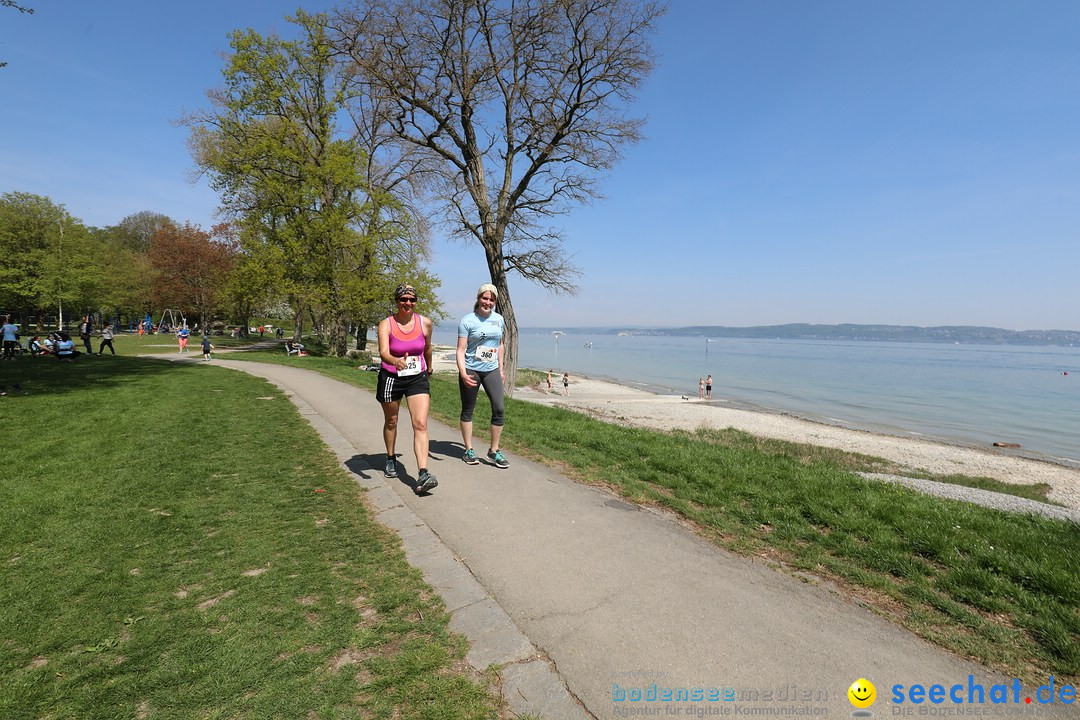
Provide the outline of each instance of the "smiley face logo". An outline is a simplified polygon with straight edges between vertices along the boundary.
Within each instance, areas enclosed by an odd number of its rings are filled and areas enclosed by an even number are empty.
[[[867,708],[873,704],[876,698],[876,690],[875,686],[864,678],[860,678],[851,685],[848,690],[848,697],[851,704],[857,708],[863,709]]]

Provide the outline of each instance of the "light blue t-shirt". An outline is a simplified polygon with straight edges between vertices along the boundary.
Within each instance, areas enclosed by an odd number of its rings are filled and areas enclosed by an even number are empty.
[[[2,327],[3,337],[3,341],[8,342],[15,342],[17,339],[16,334],[17,336],[18,329],[14,324],[6,323]]]
[[[498,369],[500,362],[498,356],[498,349],[503,336],[504,324],[503,317],[493,310],[487,318],[482,318],[474,312],[467,315],[461,320],[458,330],[458,336],[467,338],[465,357],[466,369],[481,372],[488,372]]]

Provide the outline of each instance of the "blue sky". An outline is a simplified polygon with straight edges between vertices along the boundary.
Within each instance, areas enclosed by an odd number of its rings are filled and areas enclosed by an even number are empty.
[[[819,323],[962,324],[1024,329],[1080,329],[1080,43],[1080,2],[971,0],[884,2],[861,0],[674,0],[655,41],[660,61],[633,110],[647,117],[646,136],[600,184],[606,197],[559,220],[570,252],[584,273],[576,297],[555,296],[515,278],[511,288],[519,324],[557,326]],[[26,0],[34,16],[0,9],[0,107],[0,192],[23,191],[47,195],[90,225],[106,226],[143,209],[210,226],[217,199],[204,183],[191,184],[186,130],[169,122],[206,105],[205,91],[219,84],[230,29],[288,32],[284,16],[297,8],[296,0],[232,0],[155,3],[138,0]],[[442,297],[453,317],[470,310],[476,286],[488,279],[480,250],[435,237],[433,269],[443,278]],[[330,9],[336,2],[302,3],[309,12]]]

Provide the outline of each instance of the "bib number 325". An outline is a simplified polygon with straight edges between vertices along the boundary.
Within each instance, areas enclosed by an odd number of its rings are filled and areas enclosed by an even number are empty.
[[[396,374],[400,377],[412,376],[420,374],[421,370],[420,356],[406,356],[405,359],[406,363],[405,367],[398,370]]]

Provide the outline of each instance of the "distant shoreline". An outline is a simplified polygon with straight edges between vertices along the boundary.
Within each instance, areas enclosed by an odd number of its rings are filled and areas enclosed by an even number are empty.
[[[675,328],[626,326],[567,328],[530,327],[518,329],[521,334],[549,334],[556,332],[578,335],[605,335],[695,337],[715,339],[723,338],[857,342],[908,342],[912,343],[1032,346],[1080,347],[1080,330],[1010,330],[1001,328],[978,326],[940,326],[934,327],[848,324],[824,325],[796,323],[780,325],[739,327],[717,326],[691,326]]]

